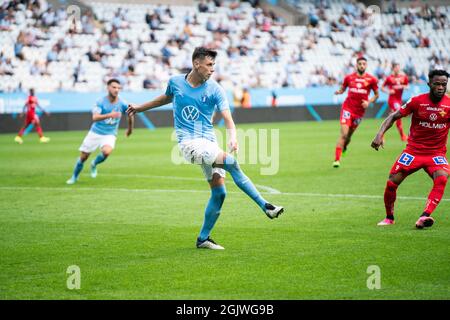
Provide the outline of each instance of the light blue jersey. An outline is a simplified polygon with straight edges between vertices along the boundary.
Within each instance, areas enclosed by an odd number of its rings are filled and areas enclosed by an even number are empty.
[[[198,138],[204,138],[214,142],[216,141],[212,123],[212,117],[215,110],[220,112],[229,109],[229,104],[224,89],[215,81],[211,79],[199,86],[195,88],[190,85],[186,79],[186,74],[171,77],[168,84],[165,95],[173,97],[173,104],[174,126],[177,134],[178,142]]]
[[[92,113],[103,114],[107,114],[113,111],[125,113],[127,108],[128,104],[119,98],[117,103],[112,104],[109,100],[107,95],[103,98],[98,100],[95,106],[92,110]],[[120,121],[120,118],[108,118],[101,121],[97,121],[93,123],[90,129],[94,133],[102,135],[117,135],[117,133]]]

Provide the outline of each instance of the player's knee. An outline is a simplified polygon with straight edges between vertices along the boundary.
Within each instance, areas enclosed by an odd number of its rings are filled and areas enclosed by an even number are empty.
[[[236,159],[230,155],[227,155],[224,162],[224,169],[228,171],[239,170],[240,170],[240,167],[238,162],[237,159]]]
[[[434,179],[434,185],[439,186],[443,188],[445,188],[446,185],[448,180],[448,175],[446,174],[442,174],[444,175],[440,175],[435,178]]]
[[[80,161],[84,163],[89,157],[89,154],[83,153],[80,155]]]
[[[398,184],[393,181],[389,179],[387,182],[386,187],[387,190],[394,191],[398,188]]]
[[[341,135],[341,139],[345,140],[345,141],[349,139],[350,136],[349,133],[342,133]]]
[[[111,154],[112,150],[103,150],[102,153],[105,158],[106,158]]]

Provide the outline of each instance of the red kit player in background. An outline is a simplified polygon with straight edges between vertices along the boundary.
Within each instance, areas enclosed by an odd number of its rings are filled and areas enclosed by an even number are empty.
[[[393,73],[386,78],[382,86],[381,90],[389,94],[388,103],[389,108],[391,113],[399,110],[402,104],[402,98],[403,90],[408,88],[408,78],[405,74],[401,73],[400,66],[398,63],[392,63],[392,69]],[[403,120],[399,119],[396,121],[396,125],[401,137],[401,141],[406,141],[408,137],[404,133],[402,125],[402,121]]]
[[[341,129],[339,139],[338,139],[335,151],[335,160],[332,166],[336,168],[340,167],[340,159],[342,154],[345,153],[350,142],[351,138],[361,121],[369,105],[377,100],[379,96],[378,89],[378,82],[377,78],[370,74],[366,73],[367,63],[367,59],[363,57],[359,57],[357,60],[357,72],[345,76],[343,83],[340,88],[334,94],[343,94],[348,87],[348,95],[342,106],[340,118]],[[374,96],[369,99],[369,95],[371,90],[374,92]]]
[[[24,106],[22,114],[19,116],[23,117],[24,113],[26,116],[24,124],[15,138],[15,142],[22,144],[23,142],[22,135],[23,137],[24,132],[28,125],[33,124],[35,127],[38,134],[40,138],[40,143],[46,143],[50,141],[50,139],[44,136],[41,127],[39,118],[36,113],[36,106],[47,115],[50,114],[47,112],[39,105],[38,100],[34,93],[34,89],[30,89],[28,97]]]
[[[450,113],[450,98],[445,95],[449,76],[445,70],[432,70],[429,74],[429,93],[421,94],[412,98],[396,112],[390,114],[384,121],[371,146],[377,150],[383,145],[383,136],[396,120],[406,116],[412,113],[410,132],[406,148],[393,165],[385,188],[384,199],[386,211],[386,218],[377,224],[381,226],[394,224],[394,203],[396,199],[396,191],[398,187],[407,176],[423,168],[433,181],[433,187],[428,197],[424,211],[416,223],[416,228],[432,227],[434,220],[431,215],[441,200],[444,192],[450,170],[446,156],[446,147],[449,129]]]

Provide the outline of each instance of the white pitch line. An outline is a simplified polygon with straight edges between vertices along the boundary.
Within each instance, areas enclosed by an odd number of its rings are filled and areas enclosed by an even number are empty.
[[[131,174],[122,174],[108,173],[104,173],[101,175],[108,176],[116,177],[133,178],[138,178],[149,179],[153,178],[160,179],[177,180],[186,181],[192,181],[205,182],[205,179],[197,178],[184,177],[174,176],[165,176],[153,175]],[[254,185],[267,193],[274,194],[281,194],[281,191],[278,190],[267,186],[256,184]],[[46,174],[47,175],[59,176],[62,174],[52,173]]]
[[[0,190],[11,190],[15,191],[24,190],[31,190],[40,191],[44,190],[51,191],[68,191],[72,192],[81,191],[106,191],[129,192],[151,192],[174,193],[209,193],[209,190],[194,190],[172,189],[139,189],[117,188],[109,188],[79,187],[75,186],[69,187],[30,187],[8,186],[0,186]],[[372,199],[383,199],[383,196],[379,195],[347,194],[332,194],[310,193],[283,193],[281,192],[277,195],[290,196],[311,197],[334,198],[349,198]],[[398,199],[407,200],[416,200],[425,201],[426,197],[399,196]],[[242,194],[241,190],[227,193],[238,194]],[[442,199],[443,202],[449,202],[450,199]]]
[[[256,184],[255,185],[255,186],[264,191],[271,194],[282,194],[282,192],[278,190],[267,186]]]

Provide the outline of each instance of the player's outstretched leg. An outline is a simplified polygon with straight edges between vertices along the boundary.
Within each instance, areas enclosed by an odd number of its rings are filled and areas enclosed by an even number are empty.
[[[396,200],[396,194],[398,186],[397,184],[390,180],[388,180],[386,186],[384,194],[384,200],[386,212],[386,218],[379,222],[377,226],[382,226],[391,225],[395,224],[394,217],[394,204]]]
[[[341,155],[342,157],[344,151],[346,152],[348,144],[350,143],[351,136],[353,132],[348,125],[341,125],[341,128],[340,135],[337,142],[335,150],[335,159],[332,165],[335,169],[340,167],[340,163]]]
[[[18,144],[22,144],[23,143],[23,139],[22,137],[24,133],[27,126],[26,124],[25,126],[21,127],[21,128],[18,133],[19,134],[15,137],[14,141],[18,143]]]
[[[205,212],[204,222],[199,235],[196,244],[197,248],[205,248],[209,249],[220,250],[224,249],[223,247],[217,244],[210,238],[210,234],[216,222],[219,217],[222,206],[226,196],[226,189],[224,184],[219,185],[211,187],[211,196],[206,207]]]
[[[218,158],[223,159],[223,169],[230,173],[236,185],[254,201],[263,211],[270,219],[276,218],[284,212],[284,208],[280,206],[276,206],[270,203],[263,198],[250,179],[244,174],[235,158],[228,154],[224,153],[218,156],[220,157]]]
[[[444,193],[448,178],[445,173],[441,173],[442,175],[438,174],[434,177],[433,182],[433,187],[428,197],[427,203],[423,213],[416,223],[416,228],[421,229],[426,227],[430,227],[434,224],[434,220],[431,215],[438,205],[442,198]]]
[[[101,153],[97,155],[97,156],[91,163],[90,169],[91,175],[92,178],[96,178],[97,174],[97,165],[105,161],[108,157],[112,151],[112,148],[109,146],[104,146],[102,149]]]
[[[40,140],[39,138],[40,143],[48,143],[50,140],[50,138],[44,136],[42,129],[42,128],[39,121],[36,121],[35,123],[35,127],[38,134],[40,138]]]
[[[81,156],[77,159],[72,176],[69,180],[66,181],[66,183],[70,185],[76,183],[78,179],[78,177],[82,170],[84,165],[84,162],[88,159],[89,155],[90,154],[84,153],[82,152]]]

